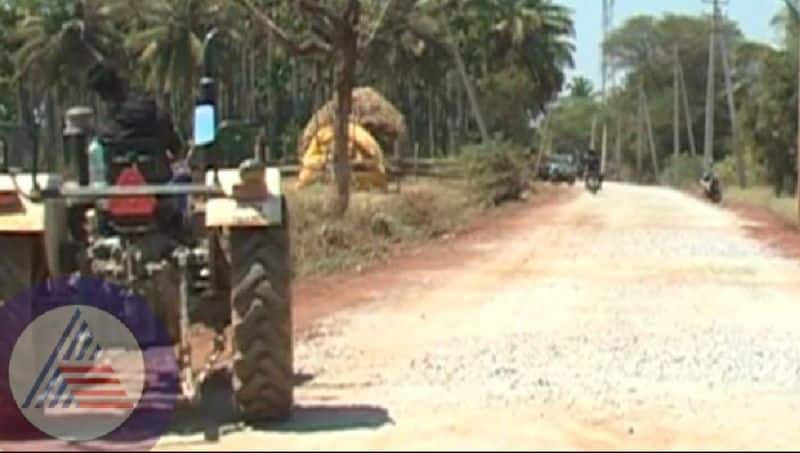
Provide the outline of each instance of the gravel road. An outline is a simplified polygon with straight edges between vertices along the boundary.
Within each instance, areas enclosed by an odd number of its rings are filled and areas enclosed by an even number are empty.
[[[578,196],[545,212],[532,208],[496,234],[459,244],[470,249],[469,259],[444,264],[431,255],[428,267],[398,268],[395,286],[374,288],[371,302],[326,318],[297,343],[297,367],[305,382],[297,388],[297,414],[293,422],[261,431],[248,428],[228,434],[219,445],[202,444],[199,436],[164,438],[159,447],[167,449],[455,449],[715,449],[798,448],[800,438],[800,266],[747,236],[745,222],[731,213],[673,190],[609,184],[596,197],[578,190]]]

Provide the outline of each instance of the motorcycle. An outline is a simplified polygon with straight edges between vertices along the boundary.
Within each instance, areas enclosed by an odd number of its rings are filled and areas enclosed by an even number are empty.
[[[596,169],[589,169],[586,173],[584,178],[585,184],[586,189],[593,194],[597,194],[601,190],[603,181],[603,177],[600,172]]]
[[[721,184],[719,180],[715,174],[707,173],[703,175],[700,181],[700,185],[704,190],[705,194],[712,202],[717,204],[721,203],[723,197],[722,192]]]

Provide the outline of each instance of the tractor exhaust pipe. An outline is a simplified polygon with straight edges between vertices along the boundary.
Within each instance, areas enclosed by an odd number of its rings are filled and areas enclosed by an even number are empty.
[[[80,186],[85,187],[89,186],[90,180],[88,149],[90,135],[93,129],[92,125],[94,117],[94,112],[91,108],[85,107],[75,107],[68,110],[65,115],[65,128],[63,132],[64,148],[64,163],[68,172],[72,177],[76,177]]]

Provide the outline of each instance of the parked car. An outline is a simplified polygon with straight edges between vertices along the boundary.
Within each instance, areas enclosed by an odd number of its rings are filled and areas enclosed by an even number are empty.
[[[541,179],[555,183],[568,182],[571,186],[577,180],[579,171],[577,158],[574,154],[567,152],[555,153],[548,157],[541,167],[539,177]]]

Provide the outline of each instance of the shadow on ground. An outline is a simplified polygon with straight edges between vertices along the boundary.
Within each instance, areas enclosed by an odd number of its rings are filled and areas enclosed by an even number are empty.
[[[322,405],[296,405],[289,420],[284,422],[247,425],[238,422],[232,403],[233,397],[230,374],[225,370],[208,378],[207,387],[202,390],[206,393],[206,404],[202,407],[185,407],[176,411],[174,421],[167,435],[189,436],[219,429],[219,434],[225,436],[248,429],[257,431],[287,433],[304,433],[357,430],[362,429],[376,429],[388,424],[394,424],[387,410],[381,407],[368,405],[344,405],[335,403]],[[314,375],[299,372],[295,377],[295,386],[301,386],[314,380]]]
[[[254,426],[255,429],[279,432],[305,433],[312,432],[346,431],[364,429],[376,429],[386,425],[394,423],[386,409],[381,407],[368,405],[312,405],[308,406],[299,406],[295,408],[291,419],[283,423]]]

